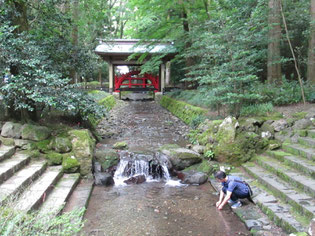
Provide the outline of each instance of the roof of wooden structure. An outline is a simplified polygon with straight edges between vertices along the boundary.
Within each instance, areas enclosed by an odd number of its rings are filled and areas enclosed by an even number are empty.
[[[148,56],[156,54],[166,54],[163,58],[164,61],[167,61],[173,58],[176,54],[176,50],[172,42],[162,42],[155,40],[145,41],[141,41],[137,39],[117,39],[113,40],[108,40],[100,41],[100,44],[95,48],[95,53],[99,55],[106,61],[115,64],[137,64],[136,60],[134,61],[128,61],[129,56],[135,53],[140,54],[140,55],[145,53],[149,55]]]

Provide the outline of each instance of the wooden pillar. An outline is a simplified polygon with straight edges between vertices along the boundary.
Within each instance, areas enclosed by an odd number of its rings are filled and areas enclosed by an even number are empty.
[[[161,88],[161,92],[163,92],[165,87],[165,73],[166,67],[164,63],[162,65],[161,63],[160,72],[160,80]]]
[[[170,61],[169,60],[166,64],[166,72],[165,81],[165,85],[166,87],[170,85],[171,69],[170,71],[171,65]]]
[[[109,63],[109,69],[108,67],[109,75],[109,91],[111,94],[114,90],[114,65],[111,63]]]

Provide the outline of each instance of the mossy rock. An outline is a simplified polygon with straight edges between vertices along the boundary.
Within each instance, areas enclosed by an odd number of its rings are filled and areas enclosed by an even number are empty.
[[[21,136],[21,132],[22,124],[11,122],[5,122],[1,130],[1,136],[8,138],[20,138]]]
[[[182,170],[194,164],[198,163],[202,161],[201,155],[200,154],[189,149],[181,148],[176,148],[172,149],[165,149],[161,151],[161,152],[167,156],[171,162],[174,169],[178,170]]]
[[[293,114],[292,113],[292,117],[298,120],[300,119],[304,119],[307,115],[309,113],[305,112],[297,112]]]
[[[282,143],[280,141],[276,140],[269,140],[269,147],[267,147],[271,150],[275,150],[281,148]]]
[[[215,168],[211,163],[206,160],[202,160],[202,162],[197,164],[195,164],[191,166],[184,169],[184,171],[188,171],[193,170],[198,172],[202,172],[208,175],[209,177],[213,172],[214,174]]]
[[[74,155],[72,155],[68,154],[64,156],[62,163],[62,167],[64,172],[67,173],[74,173],[79,171],[80,167],[80,162],[76,159]]]
[[[128,145],[127,142],[123,141],[121,142],[117,142],[113,145],[113,149],[123,150],[128,149]]]
[[[87,175],[91,173],[92,167],[92,161],[95,145],[95,141],[92,136],[89,130],[85,129],[80,129],[76,130],[72,130],[68,131],[69,136],[70,136],[72,147],[72,151],[74,154],[75,158],[79,161],[80,165],[80,174],[83,176]]]
[[[51,149],[52,149],[59,153],[64,153],[71,152],[72,150],[72,144],[70,140],[70,137],[65,135],[66,134],[61,134],[55,137],[51,140],[50,145]]]
[[[22,129],[21,136],[22,134],[22,139],[37,141],[45,140],[46,139],[51,135],[51,131],[49,128],[42,126],[33,125],[29,124],[24,124],[26,125],[23,125],[21,129]]]
[[[43,153],[47,153],[51,151],[50,142],[52,141],[49,139],[45,139],[47,140],[44,140],[37,142],[34,144],[37,149],[41,152]]]
[[[46,156],[45,156],[48,161],[48,164],[51,165],[58,165],[62,164],[63,160],[63,155],[59,153],[55,152],[49,152],[49,154],[48,152]]]
[[[15,146],[15,142],[13,138],[7,138],[0,136],[0,140],[3,145],[8,146]]]
[[[230,143],[234,142],[236,135],[236,130],[239,125],[237,119],[233,117],[226,117],[219,127],[218,134],[217,132],[216,138],[220,146],[221,143]]]
[[[306,130],[299,130],[298,133],[300,137],[306,137],[308,135],[308,131]]]
[[[119,156],[117,152],[115,150],[111,149],[106,149],[108,150],[96,150],[94,155],[95,161],[97,161],[102,166],[102,170],[104,171],[113,166],[117,165],[119,162]]]
[[[166,145],[162,145],[159,149],[159,151],[166,150],[171,150],[176,148],[180,148],[180,146],[176,144],[164,144]]]
[[[238,166],[250,160],[254,156],[256,152],[262,152],[268,145],[268,140],[260,138],[260,136],[252,132],[245,133],[240,133],[236,138],[234,142],[230,143],[226,143],[220,142],[214,149],[215,157],[218,161],[223,162],[228,162]]]

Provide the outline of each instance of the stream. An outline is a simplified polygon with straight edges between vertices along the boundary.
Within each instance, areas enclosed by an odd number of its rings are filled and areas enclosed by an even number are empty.
[[[86,223],[82,231],[82,235],[113,236],[131,236],[154,235],[158,236],[193,235],[207,236],[214,235],[251,235],[244,225],[228,206],[220,211],[216,209],[215,204],[218,199],[218,195],[209,183],[198,186],[180,184],[178,180],[170,177],[161,164],[160,178],[147,178],[145,183],[127,185],[118,180],[123,177],[127,164],[122,158],[121,162],[117,168],[115,175],[115,185],[110,187],[95,186],[85,216]],[[119,141],[126,141],[128,145],[128,153],[156,153],[159,147],[166,144],[177,144],[185,148],[187,141],[185,137],[189,129],[186,125],[154,101],[137,99],[143,94],[128,94],[127,101],[122,102],[112,110],[110,116],[99,124],[98,130],[103,136],[103,141],[97,145],[103,148],[111,148],[113,144]],[[134,165],[137,170],[146,175],[150,172],[144,163],[140,160]],[[131,170],[129,175],[135,171]]]

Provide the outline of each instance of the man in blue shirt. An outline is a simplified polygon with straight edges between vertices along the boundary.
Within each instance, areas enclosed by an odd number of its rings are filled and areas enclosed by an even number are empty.
[[[231,207],[233,208],[237,208],[242,206],[242,204],[239,200],[239,199],[250,198],[250,190],[248,185],[238,177],[236,176],[232,176],[228,175],[228,177],[223,171],[219,171],[214,174],[214,176],[217,180],[221,182],[222,186],[220,193],[219,201],[216,204],[216,206],[220,211],[227,202],[232,204]]]

